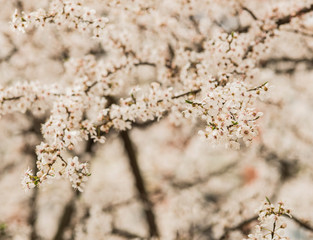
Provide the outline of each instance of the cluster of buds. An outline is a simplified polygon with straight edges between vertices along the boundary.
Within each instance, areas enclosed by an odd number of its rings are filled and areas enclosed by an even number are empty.
[[[283,202],[279,202],[275,207],[268,199],[268,197],[258,212],[260,214],[258,219],[260,223],[256,226],[255,233],[248,235],[248,239],[244,240],[289,240],[289,238],[284,235],[284,230],[287,226],[287,225],[283,218],[287,216],[291,218],[290,209],[286,208]]]

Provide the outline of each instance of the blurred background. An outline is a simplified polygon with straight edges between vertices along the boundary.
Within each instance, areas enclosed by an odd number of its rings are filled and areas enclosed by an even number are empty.
[[[184,121],[177,127],[168,116],[153,123],[137,125],[130,131],[121,133],[115,132],[110,133],[105,144],[87,142],[82,144],[76,154],[89,165],[92,174],[83,193],[75,191],[67,180],[60,179],[24,193],[21,185],[21,179],[27,167],[34,168],[36,160],[35,147],[43,140],[39,128],[49,116],[49,112],[39,117],[28,112],[24,114],[16,113],[3,116],[0,122],[0,239],[56,239],[150,239],[149,236],[158,236],[162,239],[210,239],[215,240],[230,239],[234,240],[246,237],[256,224],[256,211],[267,196],[273,203],[282,200],[292,211],[293,219],[289,221],[286,232],[290,239],[299,240],[312,239],[313,234],[313,153],[312,149],[313,143],[313,15],[310,13],[281,30],[268,46],[268,52],[264,53],[258,67],[257,78],[262,82],[268,81],[272,89],[264,102],[258,102],[258,109],[265,114],[259,121],[259,135],[250,147],[243,146],[239,151],[229,150],[202,140],[197,134],[201,126]],[[0,81],[2,87],[9,86],[19,81],[38,81],[44,84],[56,83],[65,86],[72,84],[70,76],[66,75],[65,64],[69,58],[80,58],[91,54],[98,60],[106,58],[106,46],[86,35],[74,31],[64,30],[60,31],[54,27],[32,29],[24,34],[12,32],[9,22],[15,9],[29,12],[41,7],[47,9],[50,1],[0,1]],[[242,27],[247,27],[252,18],[245,12],[236,13],[229,7],[231,2],[223,1],[212,3],[211,15],[207,16],[199,10],[199,22],[212,34],[219,29],[230,32]],[[260,18],[266,16],[267,11],[277,6],[288,11],[294,1],[253,1],[241,1]],[[133,71],[129,81],[147,84],[153,80],[154,72],[147,66]],[[97,10],[100,15],[106,15],[105,9],[101,1],[87,1],[83,3]]]

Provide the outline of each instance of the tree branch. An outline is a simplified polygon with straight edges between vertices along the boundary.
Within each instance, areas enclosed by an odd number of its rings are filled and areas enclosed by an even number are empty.
[[[76,192],[76,193],[66,205],[64,208],[63,213],[61,217],[59,222],[57,231],[53,239],[56,240],[63,240],[63,236],[65,231],[69,225],[74,214],[76,209],[75,208],[75,202],[78,196],[79,196],[79,192]]]
[[[313,11],[313,3],[310,7],[306,7],[299,10],[296,13],[288,15],[285,16],[276,20],[275,23],[277,27],[278,28],[283,25],[290,23],[293,18],[298,17],[302,15],[310,12]],[[246,59],[248,57],[249,53],[253,52],[254,48],[255,45],[249,45],[243,57],[243,59]],[[266,38],[266,36],[264,36],[258,40],[260,41],[258,42],[264,42]],[[266,33],[270,32],[272,30],[265,30],[267,31],[263,31]]]
[[[279,57],[277,58],[270,58],[265,60],[261,60],[260,63],[260,67],[264,67],[263,68],[270,66],[268,65],[280,64],[280,63],[284,64],[289,63],[298,64],[303,63],[309,65],[311,68],[313,65],[313,59],[309,58],[297,58],[283,57]]]
[[[255,20],[259,20],[258,19],[254,13],[249,9],[246,7],[242,7],[242,11],[243,10],[249,13],[251,17]]]
[[[73,217],[76,211],[76,208],[75,204],[78,198],[79,198],[81,194],[79,191],[75,191],[73,196],[69,202],[66,205],[63,210],[58,227],[58,228],[55,235],[53,239],[56,240],[64,240],[63,236],[65,231],[70,227],[72,220]],[[84,153],[88,153],[92,154],[94,153],[93,148],[94,144],[95,144],[93,140],[89,138],[89,139],[86,143],[85,149]]]
[[[36,224],[38,213],[37,207],[38,194],[39,196],[38,188],[35,188],[32,190],[32,194],[29,200],[29,204],[30,212],[28,218],[28,223],[30,226],[31,230],[30,235],[30,239],[32,240],[36,240],[40,239],[37,233],[36,228]],[[32,133],[36,135],[38,142],[42,138],[40,128],[45,119],[41,119],[34,116],[29,112],[26,112],[27,115],[32,123],[32,125],[27,129],[25,133]],[[37,162],[37,157],[36,153],[33,149],[36,147],[27,143],[26,143],[23,150],[25,154],[27,154],[31,156],[32,160],[32,170],[35,174],[38,170],[36,162]]]
[[[207,175],[206,177],[202,178],[198,178],[195,180],[191,182],[173,182],[171,185],[175,188],[181,189],[185,189],[203,184],[209,181],[212,177],[221,175],[228,172],[230,170],[234,168],[238,163],[238,161],[235,161],[233,162],[222,167],[222,168],[215,171]]]
[[[301,227],[309,231],[313,232],[313,225],[312,227],[309,223],[309,221],[300,220],[300,219],[292,215],[292,218],[288,217],[290,216],[285,216],[287,217],[291,220],[298,224]]]
[[[244,220],[238,224],[232,227],[228,228],[226,228],[224,234],[218,239],[220,240],[224,240],[228,238],[229,233],[237,230],[242,230],[243,228],[244,227],[252,222],[256,221],[258,218],[258,216],[256,215],[254,216],[253,216],[249,218]]]
[[[123,237],[129,239],[144,239],[139,236],[135,234],[131,233],[127,231],[116,228],[113,228],[112,230],[112,234],[119,235],[117,236]]]
[[[135,150],[132,142],[127,131],[122,131],[121,133],[120,131],[120,136],[123,141],[124,145],[127,155],[130,167],[133,175],[135,179],[135,183],[137,190],[139,194],[139,197],[143,205],[147,223],[148,224],[149,232],[150,237],[159,237],[159,232],[153,207],[153,205],[149,197],[148,193],[146,189],[146,185],[139,167]]]
[[[313,11],[313,4],[312,4],[308,7],[306,7],[299,10],[294,14],[291,14],[283,17],[277,20],[276,19],[276,23],[278,27],[282,25],[290,23],[293,18],[298,17],[302,15],[310,12]]]

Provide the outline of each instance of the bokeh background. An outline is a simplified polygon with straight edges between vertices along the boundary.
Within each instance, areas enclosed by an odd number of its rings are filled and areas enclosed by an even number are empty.
[[[33,168],[36,160],[35,146],[42,141],[40,127],[50,113],[37,117],[28,112],[24,114],[16,113],[4,116],[0,120],[0,239],[136,239],[148,239],[153,229],[164,239],[242,239],[251,231],[256,223],[256,211],[266,196],[274,202],[282,199],[296,217],[288,222],[287,233],[294,240],[312,239],[313,227],[313,150],[313,71],[313,15],[309,13],[289,26],[283,28],[268,46],[269,50],[263,55],[258,67],[257,78],[262,82],[268,81],[271,87],[268,97],[256,107],[265,114],[259,121],[259,135],[250,147],[243,146],[238,152],[201,140],[197,133],[201,126],[184,121],[177,127],[168,116],[154,123],[135,126],[132,130],[126,133],[110,132],[105,144],[83,143],[76,154],[89,164],[92,174],[83,193],[73,190],[68,180],[60,179],[25,193],[21,186],[21,177],[28,167]],[[53,26],[42,29],[31,29],[24,34],[11,31],[9,22],[15,9],[29,12],[41,7],[47,9],[50,2],[46,0],[36,1],[0,0],[0,82],[2,87],[9,86],[19,81],[38,81],[44,84],[60,84],[64,86],[71,84],[70,76],[66,75],[65,66],[68,59],[92,55],[98,60],[108,58],[106,46],[86,35],[73,31],[59,30]],[[198,19],[204,28],[210,29],[210,35],[221,28],[229,32],[241,27],[249,26],[250,16],[245,12],[233,13],[231,1],[213,2],[209,18],[199,8]],[[261,18],[276,6],[288,11],[296,0],[284,1],[240,1]],[[153,70],[147,66],[136,69],[127,79],[133,83],[146,84],[154,80]],[[106,15],[106,10],[101,1],[85,0],[84,4],[96,9],[99,14]],[[140,171],[140,178],[134,170],[129,152],[133,152]],[[140,189],[139,179],[144,184],[145,190]],[[295,218],[306,224],[299,225]]]

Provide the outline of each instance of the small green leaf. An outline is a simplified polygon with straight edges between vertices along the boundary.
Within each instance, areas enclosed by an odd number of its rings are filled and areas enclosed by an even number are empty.
[[[268,197],[267,196],[265,197],[268,203],[271,204],[271,203]]]
[[[233,126],[234,125],[238,125],[238,122],[234,121],[232,121]]]
[[[189,100],[185,100],[185,102],[189,104],[193,104],[193,102]]]
[[[209,125],[211,126],[212,130],[218,129],[217,128],[215,123],[211,123],[210,121]]]
[[[40,183],[40,179],[36,176],[34,176],[34,178],[33,182],[35,185],[36,186]]]

